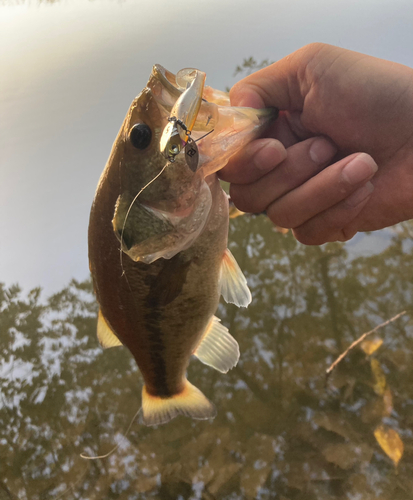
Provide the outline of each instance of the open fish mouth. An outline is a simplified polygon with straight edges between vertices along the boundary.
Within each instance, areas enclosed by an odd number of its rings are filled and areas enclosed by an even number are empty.
[[[153,68],[147,85],[158,105],[162,118],[163,135],[161,141],[160,150],[165,152],[166,134],[169,138],[176,138],[176,143],[171,139],[171,144],[176,147],[175,155],[181,152],[182,146],[190,137],[196,145],[199,161],[198,169],[202,168],[204,177],[213,173],[225,166],[229,158],[257,136],[262,133],[266,126],[275,120],[278,116],[278,108],[256,109],[230,106],[229,94],[204,85],[205,73],[192,68],[186,68],[180,71],[175,75],[157,63]],[[181,128],[177,126],[175,136],[172,132],[177,121],[183,122]],[[186,128],[190,132],[185,135]]]

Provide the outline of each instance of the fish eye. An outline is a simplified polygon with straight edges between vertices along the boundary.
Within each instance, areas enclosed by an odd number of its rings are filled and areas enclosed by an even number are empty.
[[[142,123],[138,123],[133,126],[130,131],[129,136],[131,142],[134,147],[138,149],[142,150],[146,149],[149,145],[151,141],[152,136],[152,132],[148,125]]]

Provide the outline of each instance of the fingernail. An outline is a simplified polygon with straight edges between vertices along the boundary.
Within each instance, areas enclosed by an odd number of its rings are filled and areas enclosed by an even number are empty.
[[[351,161],[343,168],[342,175],[345,181],[353,185],[357,184],[372,177],[378,169],[377,165],[371,156],[370,156],[365,153],[360,153]]]
[[[309,151],[310,158],[317,164],[321,165],[325,163],[329,160],[336,154],[337,150],[334,144],[327,140],[323,138],[317,138],[311,145]]]
[[[368,197],[370,196],[374,189],[374,185],[370,182],[367,182],[367,183],[353,193],[346,199],[346,203],[351,207],[355,207]]]
[[[252,161],[255,167],[261,171],[265,172],[270,170],[280,162],[284,156],[278,147],[272,143],[265,145],[255,153]]]

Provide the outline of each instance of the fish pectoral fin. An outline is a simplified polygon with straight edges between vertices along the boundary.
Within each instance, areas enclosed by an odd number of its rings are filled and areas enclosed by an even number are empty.
[[[121,342],[109,326],[103,315],[99,309],[97,327],[97,335],[100,345],[104,348],[108,348],[112,347],[121,346],[122,344]]]
[[[221,276],[220,280],[221,286],[221,293],[224,299],[228,303],[233,303],[239,307],[247,307],[252,300],[251,293],[248,287],[246,279],[232,254],[229,249],[226,249],[221,266]]]
[[[216,410],[214,405],[205,397],[203,393],[189,382],[185,380],[184,389],[178,394],[173,395],[169,397],[160,397],[149,394],[144,386],[142,390],[142,413],[141,422],[148,426],[164,424],[168,422],[179,415],[187,416],[196,419],[204,420],[216,417]]]
[[[230,334],[227,328],[221,324],[219,318],[213,316],[209,324],[199,345],[193,354],[201,361],[205,364],[210,366],[223,373],[227,373],[232,368],[236,366],[240,355],[238,343]]]

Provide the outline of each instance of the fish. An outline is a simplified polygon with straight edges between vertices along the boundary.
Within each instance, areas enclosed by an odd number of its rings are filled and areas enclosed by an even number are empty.
[[[215,315],[221,295],[228,302],[245,307],[251,302],[251,295],[245,277],[227,246],[228,232],[228,198],[221,186],[216,172],[225,165],[230,157],[259,135],[277,116],[278,110],[274,108],[260,110],[231,107],[228,94],[205,85],[205,72],[187,67],[175,75],[157,63],[153,68],[147,85],[133,101],[113,145],[108,161],[99,180],[90,214],[88,237],[90,271],[99,308],[97,327],[98,340],[105,349],[125,345],[133,356],[143,377],[141,422],[146,425],[161,425],[180,415],[203,420],[216,416],[215,406],[202,392],[187,380],[186,373],[191,356],[223,373],[236,366],[240,354],[237,342]]]

